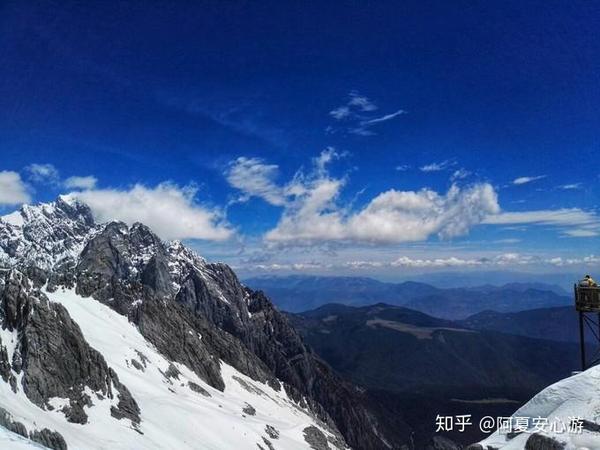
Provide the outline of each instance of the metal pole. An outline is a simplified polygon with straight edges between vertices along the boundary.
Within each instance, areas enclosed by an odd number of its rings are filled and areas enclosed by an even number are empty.
[[[581,359],[582,367],[582,371],[586,371],[585,345],[584,332],[584,319],[583,314],[584,314],[581,310],[579,313],[580,343]]]

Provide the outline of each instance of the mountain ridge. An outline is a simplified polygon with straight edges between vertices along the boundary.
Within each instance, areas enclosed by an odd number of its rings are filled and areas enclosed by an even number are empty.
[[[199,383],[226,394],[230,388],[231,378],[225,379],[222,374],[223,363],[274,391],[277,398],[283,396],[307,414],[312,424],[305,427],[305,435],[294,438],[305,443],[319,441],[323,447],[345,448],[346,443],[357,448],[378,448],[403,445],[409,433],[393,432],[393,439],[385,436],[361,391],[340,378],[305,345],[300,337],[265,296],[242,285],[229,267],[220,263],[209,263],[178,242],[164,243],[140,222],[129,226],[120,222],[96,224],[87,205],[69,198],[59,197],[54,203],[22,207],[19,221],[13,215],[0,221],[0,266],[4,267],[2,324],[3,368],[8,386],[15,386],[18,392],[31,372],[32,364],[19,365],[14,362],[23,357],[39,362],[22,339],[22,331],[31,326],[31,311],[42,311],[45,305],[58,311],[62,303],[79,305],[88,297],[90,309],[98,302],[128,320],[143,337],[170,365],[161,370],[167,380],[176,379],[184,368],[189,368],[189,383]],[[73,384],[73,395],[60,409],[67,420],[76,418],[87,424],[84,413],[97,410],[88,389],[89,377]],[[113,419],[128,419],[135,429],[135,395],[126,395],[128,386],[120,387],[116,371],[104,368],[103,372],[114,373],[110,383],[98,392],[116,390]],[[62,397],[65,393],[42,384],[37,407],[50,413],[54,397]],[[130,360],[124,371],[141,365],[145,360],[139,356]],[[78,348],[85,348],[86,339],[79,335],[69,341]],[[42,327],[60,334],[60,330],[46,318]],[[51,369],[42,362],[38,371],[47,376]],[[274,439],[260,435],[259,448]],[[11,316],[15,303],[26,313]],[[141,407],[139,423],[144,426],[144,407]],[[31,402],[30,391],[24,390],[24,396]],[[20,285],[10,281],[20,277]]]
[[[469,316],[487,309],[503,312],[508,312],[571,304],[572,300],[564,294],[560,295],[555,292],[561,292],[559,288],[539,283],[510,283],[500,286],[487,285],[462,288],[439,288],[423,282],[409,281],[398,283],[388,283],[365,277],[337,277],[296,275],[280,277],[275,276],[251,278],[244,280],[247,285],[266,292],[282,310],[297,313],[314,309],[323,304],[332,303],[340,303],[352,306],[365,306],[380,302],[392,305],[402,306],[421,311],[434,316],[454,320],[465,319]]]

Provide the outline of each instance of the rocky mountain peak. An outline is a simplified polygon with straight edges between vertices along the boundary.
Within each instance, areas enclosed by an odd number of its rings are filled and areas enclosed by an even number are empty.
[[[357,448],[383,448],[387,445],[361,391],[340,379],[304,343],[300,336],[267,297],[242,285],[233,270],[225,264],[208,262],[177,240],[165,243],[144,224],[136,223],[130,226],[122,222],[95,223],[89,207],[73,198],[59,197],[55,202],[22,207],[17,217],[14,213],[0,220],[0,268],[4,268],[4,281],[0,282],[0,318],[16,317],[14,311],[36,311],[32,321],[24,314],[2,324],[11,334],[0,333],[0,352],[6,347],[6,356],[1,364],[4,380],[19,392],[19,384],[34,404],[49,410],[58,396],[68,420],[86,423],[87,409],[93,407],[92,393],[112,399],[111,392],[117,392],[110,411],[116,419],[129,418],[134,428],[144,420],[144,404],[139,405],[106,361],[114,361],[126,374],[145,365],[146,360],[136,352],[142,347],[158,353],[169,365],[158,372],[171,384],[185,371],[193,382],[195,392],[204,392],[198,380],[224,393],[232,378],[222,372],[224,365],[242,376],[266,385],[292,402],[313,420],[311,435],[325,430],[336,438],[326,448],[345,448],[344,440]],[[131,350],[137,361],[115,359],[113,346],[99,354],[87,343],[70,311],[88,320],[108,313],[95,303],[125,319],[124,329],[134,328],[144,342]],[[56,367],[52,361],[62,364],[56,350],[70,345],[70,367]],[[107,322],[78,324],[94,337],[95,329],[120,320],[114,317]],[[236,381],[245,390],[260,396],[260,390],[244,381]],[[31,381],[19,376],[20,360]],[[23,349],[15,365],[13,359],[18,349]],[[43,379],[55,379],[54,385],[44,384]],[[87,316],[87,308],[95,308],[95,315]],[[63,301],[70,305],[70,310],[61,307]],[[38,352],[26,351],[33,344]]]
[[[76,259],[86,242],[99,229],[94,221],[92,213],[88,206],[76,200],[62,195],[53,202],[34,205],[25,205],[19,210],[0,218],[0,264],[7,266],[33,267],[40,270],[48,271],[59,265],[64,265],[69,261]]]

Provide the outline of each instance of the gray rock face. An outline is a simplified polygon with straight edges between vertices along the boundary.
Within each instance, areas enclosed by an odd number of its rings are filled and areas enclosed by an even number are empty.
[[[279,439],[280,432],[274,427],[270,425],[266,425],[265,429],[265,433],[267,434],[269,438],[274,439]]]
[[[323,432],[316,427],[310,426],[311,427],[306,427],[303,431],[305,441],[309,444],[312,449],[317,450],[330,450],[327,439]]]
[[[42,429],[31,432],[29,438],[35,442],[37,442],[51,449],[56,450],[67,450],[67,445],[62,435],[56,432],[50,430],[46,428]]]
[[[252,416],[256,415],[256,409],[251,405],[247,403],[246,404],[241,411],[245,414]]]
[[[202,395],[206,397],[211,397],[211,394],[206,390],[194,382],[188,381],[188,385],[191,390]]]
[[[26,438],[28,438],[27,428],[20,422],[13,421],[11,415],[7,411],[0,407],[0,426],[1,426],[9,430]]]
[[[538,433],[534,433],[528,438],[525,446],[525,450],[565,450],[565,444],[554,439],[550,437],[545,436]]]
[[[28,434],[26,427],[22,423],[14,421],[7,411],[0,407],[0,426],[1,426],[19,435],[41,444],[44,446],[54,450],[67,450],[67,445],[64,439],[60,433],[45,428],[41,430],[36,430]]]
[[[48,402],[50,398],[56,397],[68,399],[69,404],[63,408],[63,412],[69,421],[82,424],[88,421],[83,406],[91,406],[92,402],[88,395],[84,393],[85,386],[104,396],[113,397],[112,386],[116,387],[119,398],[128,396],[127,389],[119,383],[115,374],[110,371],[102,355],[88,345],[76,323],[72,321],[66,309],[60,304],[51,303],[40,291],[32,287],[33,283],[19,271],[13,269],[4,273],[0,281],[0,326],[11,331],[17,332],[18,340],[12,363],[3,358],[3,373],[10,378],[16,373],[23,373],[22,386],[15,385],[15,389],[22,388],[27,397],[35,404],[44,409],[52,409]],[[139,408],[136,419],[139,423]]]
[[[61,306],[52,304],[34,288],[45,283],[50,291],[62,286],[75,288],[80,295],[93,297],[129,318],[144,336],[169,360],[184,364],[214,388],[222,390],[224,386],[219,361],[223,361],[255,380],[267,383],[276,389],[284,388],[299,404],[312,410],[316,418],[338,436],[334,446],[341,447],[347,442],[353,447],[363,449],[399,448],[406,443],[386,436],[368,406],[367,400],[359,389],[341,379],[305,345],[297,332],[263,294],[244,287],[230,268],[223,264],[210,264],[177,242],[165,244],[142,224],[127,225],[115,222],[100,226],[94,223],[89,208],[77,202],[59,199],[55,203],[40,207],[24,207],[21,214],[25,224],[17,225],[0,221],[0,267],[16,267],[32,281],[31,286],[2,285],[3,326],[18,330],[23,337],[12,361],[0,350],[0,377],[9,382],[12,373],[22,370],[25,374],[23,387],[30,399],[42,407],[47,407],[48,397],[69,397],[69,407],[65,412],[73,422],[86,421],[84,407],[92,401],[82,393],[86,385],[107,397],[113,385],[119,402],[112,416],[139,422],[139,408],[127,389],[107,366],[102,356],[88,346],[77,326]],[[69,348],[74,357],[56,361],[55,347]],[[140,355],[134,366],[140,371],[145,367],[144,355]],[[167,379],[176,379],[176,373],[167,373]],[[60,317],[52,324],[50,315]]]
[[[338,377],[304,345],[300,336],[262,293],[249,290],[242,285],[229,267],[222,264],[209,264],[177,243],[167,247],[157,238],[148,237],[148,229],[137,226],[128,229],[125,225],[113,223],[89,241],[78,264],[77,289],[83,295],[91,295],[129,317],[139,328],[142,334],[170,359],[186,365],[217,390],[224,387],[216,360],[221,359],[252,378],[279,388],[279,380],[283,381],[290,396],[313,410],[319,419],[335,430],[339,429],[350,445],[364,449],[381,448],[382,442],[375,418],[367,409],[361,392]],[[143,273],[149,273],[148,265],[153,276],[144,278]]]

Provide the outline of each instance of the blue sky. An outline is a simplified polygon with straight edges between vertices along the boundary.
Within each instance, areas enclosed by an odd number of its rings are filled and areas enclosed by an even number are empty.
[[[183,238],[209,259],[226,260],[243,273],[302,272],[354,273],[391,276],[405,271],[507,269],[547,271],[599,266],[600,126],[600,69],[600,9],[591,2],[449,2],[205,2],[195,5],[173,2],[65,3],[42,2],[4,2],[0,8],[0,189],[0,213],[8,213],[24,202],[48,201],[60,194],[74,193],[90,203],[100,220],[146,221],[165,238]]]

